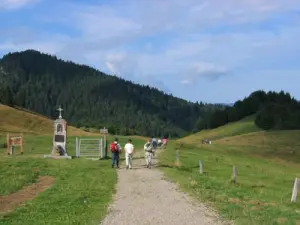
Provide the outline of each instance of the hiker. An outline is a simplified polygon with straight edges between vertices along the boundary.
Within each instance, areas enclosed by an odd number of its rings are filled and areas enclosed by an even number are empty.
[[[152,152],[154,157],[155,156],[155,152],[157,147],[157,141],[155,137],[153,137],[151,142],[152,148]]]
[[[166,148],[168,141],[168,139],[167,138],[163,138],[163,147]]]
[[[158,139],[157,144],[157,145],[160,149],[162,145],[162,140],[160,139]]]
[[[148,140],[145,144],[144,146],[145,156],[147,167],[147,168],[151,169],[152,162],[153,152],[153,147],[152,143],[154,143],[150,140]]]
[[[116,163],[117,168],[120,168],[119,165],[120,154],[121,148],[118,142],[118,138],[116,138],[115,141],[110,144],[110,149],[112,153],[112,167],[113,169]]]
[[[133,140],[129,139],[124,148],[125,154],[126,165],[126,169],[132,169],[132,159],[134,148],[133,143],[132,145],[132,141]]]

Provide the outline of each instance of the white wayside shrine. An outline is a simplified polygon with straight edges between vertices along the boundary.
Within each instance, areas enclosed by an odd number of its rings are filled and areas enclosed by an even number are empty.
[[[72,159],[72,157],[68,155],[66,150],[67,136],[67,124],[66,120],[63,119],[61,113],[64,110],[60,107],[56,110],[59,111],[59,118],[54,121],[54,126],[53,143],[51,155],[44,155],[44,158],[63,159]]]

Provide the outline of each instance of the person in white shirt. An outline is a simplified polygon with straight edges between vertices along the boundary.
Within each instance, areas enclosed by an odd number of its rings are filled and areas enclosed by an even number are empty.
[[[126,169],[132,169],[132,154],[133,156],[134,147],[132,143],[132,141],[133,140],[129,139],[124,148],[125,154],[126,165]]]
[[[158,147],[161,148],[162,144],[162,140],[160,139],[158,139]]]

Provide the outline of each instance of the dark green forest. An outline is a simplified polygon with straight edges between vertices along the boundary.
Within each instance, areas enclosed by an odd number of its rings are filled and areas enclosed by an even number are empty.
[[[283,91],[277,92],[265,92],[260,90],[254,92],[247,97],[234,103],[233,107],[225,107],[224,109],[218,110],[210,114],[205,118],[201,118],[197,121],[196,128],[198,130],[209,128],[215,128],[226,124],[230,122],[234,122],[254,114],[256,115],[255,124],[259,127],[265,130],[285,130],[300,129],[300,102],[293,98],[290,94]]]
[[[98,128],[107,127],[112,134],[159,136],[171,135],[171,137],[178,137],[197,130],[195,125],[199,118],[205,118],[210,115],[217,109],[223,109],[224,105],[219,105],[199,103],[193,103],[164,93],[155,88],[136,84],[117,77],[105,74],[88,66],[76,64],[72,62],[60,60],[55,56],[44,54],[34,50],[28,50],[22,52],[10,53],[4,56],[0,61],[0,102],[12,106],[22,107],[49,117],[53,119],[57,117],[57,113],[56,109],[60,104],[64,109],[63,117],[73,126],[89,128]]]
[[[53,119],[57,117],[56,109],[60,104],[64,109],[64,117],[71,125],[81,128],[98,128],[107,127],[112,134],[180,137],[197,131],[219,127],[227,123],[237,121],[251,115],[256,114],[255,124],[259,127],[266,130],[277,129],[300,129],[300,103],[288,93],[282,92],[265,92],[261,90],[254,92],[242,100],[235,102],[233,106],[225,106],[221,104],[193,103],[170,95],[147,85],[140,85],[102,72],[88,66],[61,60],[56,57],[33,50],[22,51],[24,52],[9,53],[0,60],[0,103],[24,108],[49,117]]]

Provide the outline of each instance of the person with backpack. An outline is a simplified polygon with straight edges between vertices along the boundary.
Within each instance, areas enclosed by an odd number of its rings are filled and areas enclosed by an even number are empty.
[[[168,140],[165,136],[163,139],[163,148],[166,148],[168,141]]]
[[[157,146],[157,141],[155,137],[153,137],[151,142],[153,155],[154,157],[155,153]]]
[[[118,142],[118,138],[116,138],[115,141],[110,144],[110,149],[112,153],[112,167],[113,169],[116,163],[117,168],[120,168],[119,165],[120,154],[121,148]]]
[[[145,156],[147,167],[147,168],[151,169],[152,164],[153,150],[152,141],[150,140],[148,140],[145,144],[144,146]]]
[[[126,169],[132,169],[132,158],[134,150],[134,145],[133,147],[132,141],[133,140],[129,139],[124,148],[125,154],[126,165]]]

